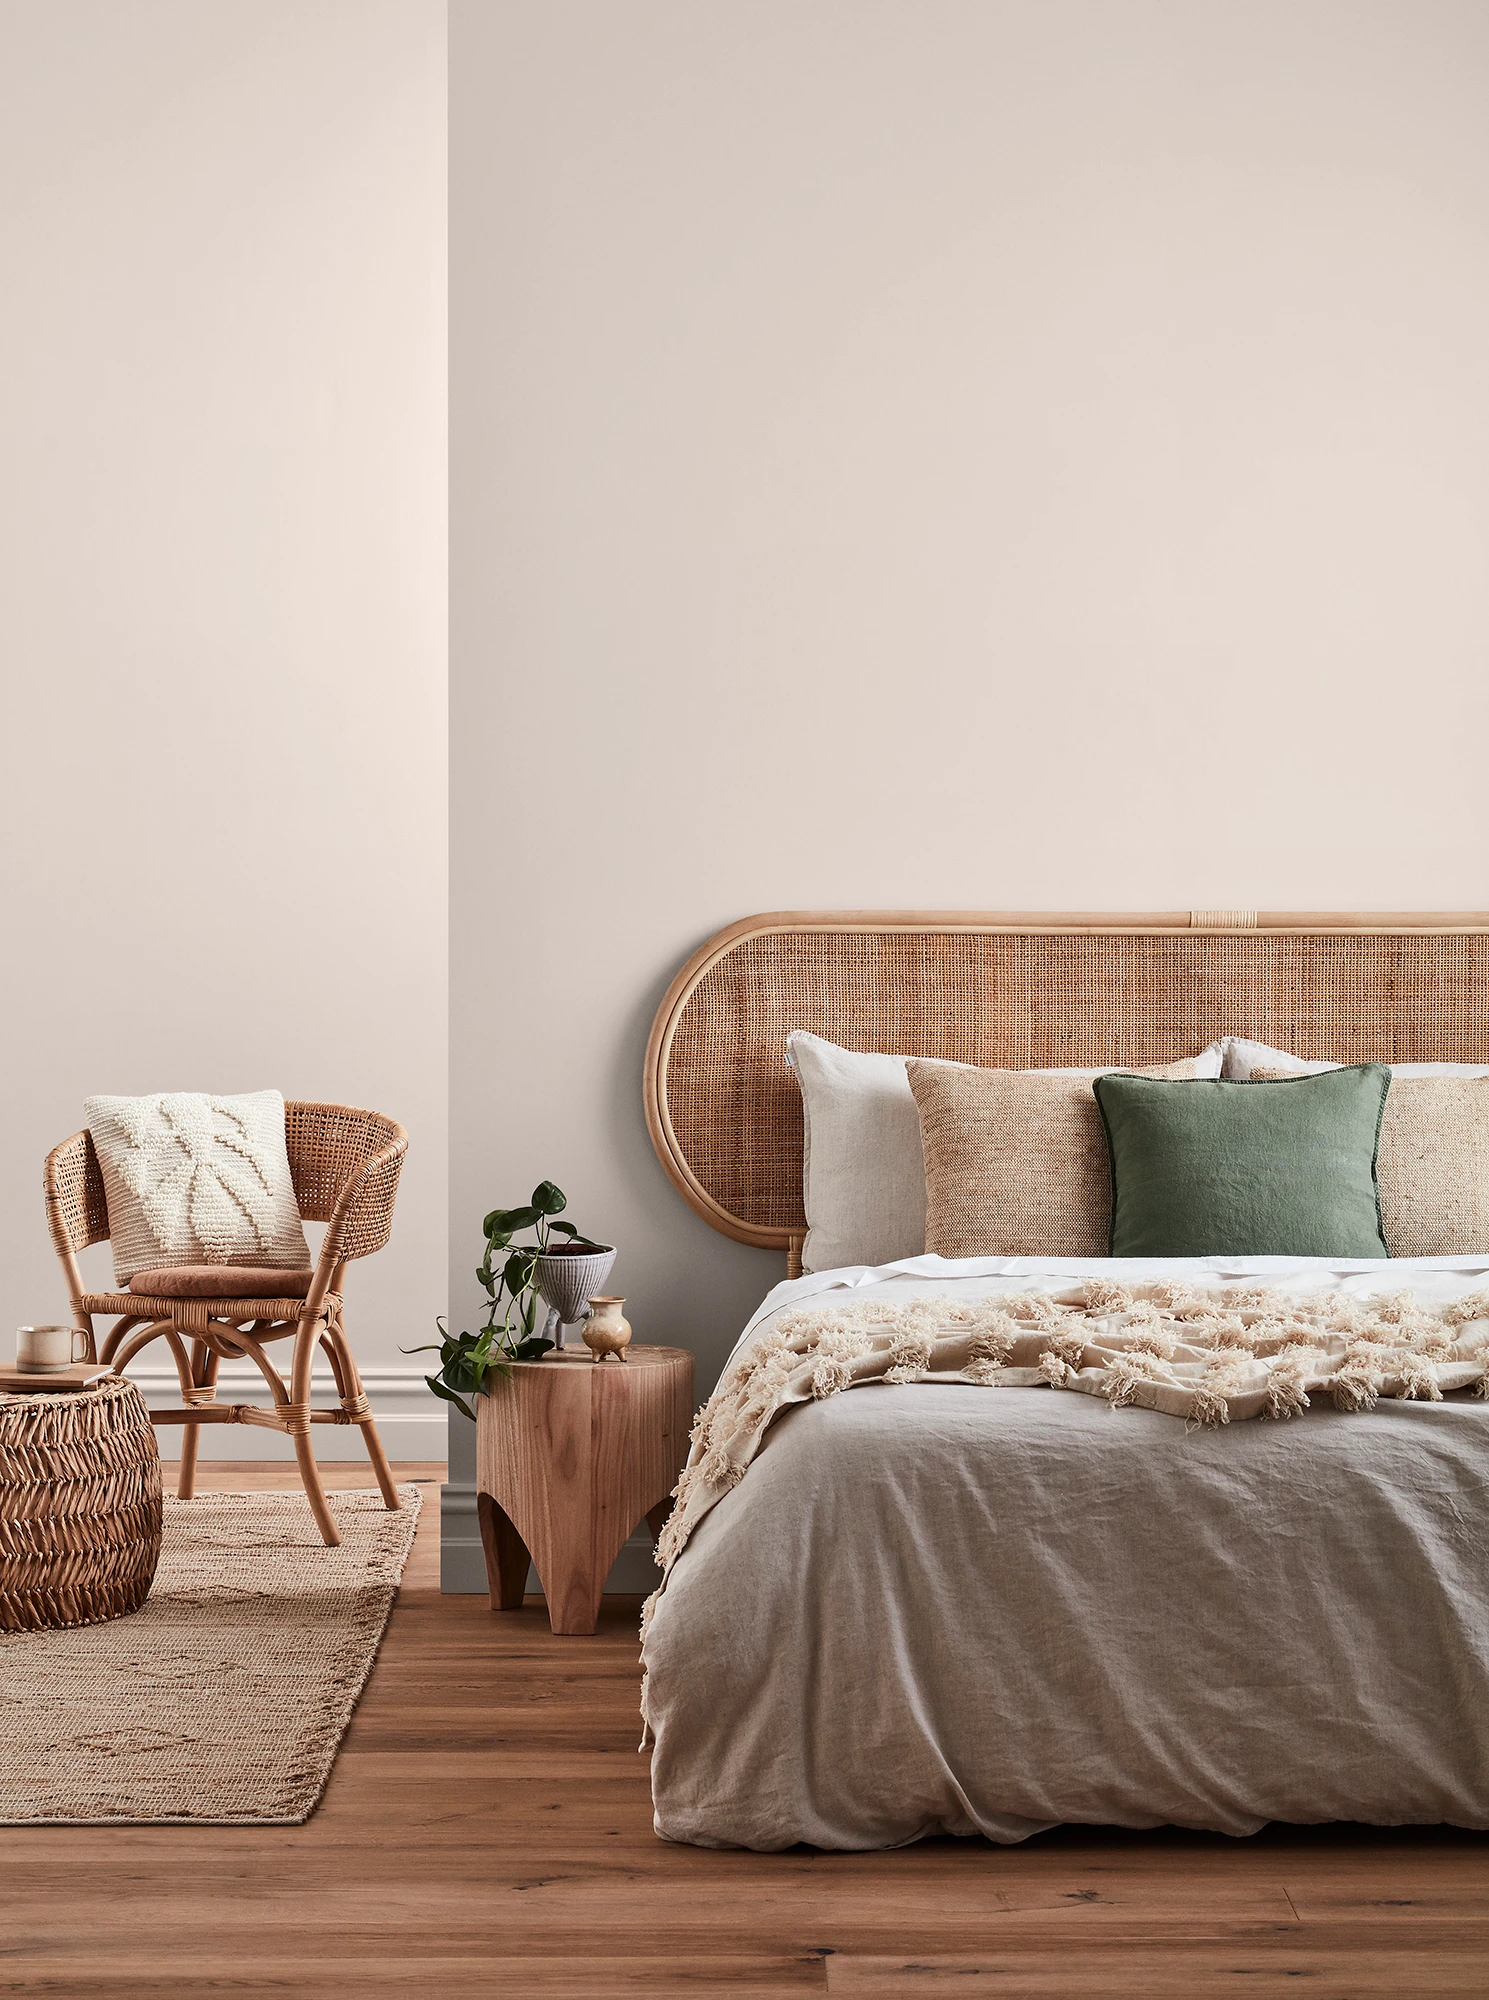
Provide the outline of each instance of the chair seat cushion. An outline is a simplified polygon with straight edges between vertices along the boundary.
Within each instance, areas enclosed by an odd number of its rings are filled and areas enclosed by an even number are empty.
[[[302,1298],[307,1294],[314,1274],[310,1269],[275,1268],[240,1265],[182,1265],[134,1272],[129,1285],[130,1294],[143,1297],[207,1299]]]

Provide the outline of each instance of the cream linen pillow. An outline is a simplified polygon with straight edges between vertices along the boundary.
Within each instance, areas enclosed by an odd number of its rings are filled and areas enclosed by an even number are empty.
[[[1376,1156],[1383,1234],[1391,1258],[1489,1254],[1489,1071],[1421,1074],[1400,1065],[1394,1069],[1384,1106]],[[1258,1066],[1251,1073],[1251,1081],[1266,1082],[1296,1078],[1298,1070]]]
[[[1337,1062],[1301,1059],[1287,1052],[1242,1037],[1226,1036],[1219,1045],[1223,1056],[1222,1076],[1228,1079],[1248,1080],[1256,1071],[1264,1069],[1277,1075],[1314,1074],[1343,1066]],[[1391,1065],[1394,1079],[1421,1076],[1489,1077],[1489,1065],[1426,1062]]]
[[[800,1087],[803,1109],[803,1200],[808,1229],[802,1252],[803,1270],[813,1272],[860,1264],[874,1266],[924,1254],[925,1245],[925,1181],[918,1111],[906,1078],[906,1058],[897,1055],[853,1052],[806,1031],[796,1030],[787,1037],[787,1057]]]
[[[984,1070],[911,1059],[907,1067],[909,1085],[919,1108],[925,1168],[927,1250],[951,1258],[991,1255],[1107,1256],[1111,1211],[1111,1178],[1104,1128],[1090,1082],[1096,1073]],[[1196,1058],[1129,1073],[1188,1080],[1199,1074]]]
[[[168,1092],[146,1097],[90,1097],[83,1106],[105,1185],[116,1281],[124,1286],[136,1271],[162,1267],[245,1264],[303,1270],[312,1262],[301,1222],[286,1151],[284,1101],[279,1092],[270,1090],[233,1096]]]
[[[796,1074],[803,1102],[803,1198],[808,1230],[802,1253],[803,1271],[816,1272],[852,1265],[876,1266],[926,1252],[926,1180],[920,1115],[906,1075],[906,1056],[852,1051],[808,1031],[794,1030],[787,1038],[787,1060]],[[1218,1040],[1196,1058],[1192,1075],[1219,1077],[1223,1050]],[[1100,1072],[1098,1068],[1018,1073],[1065,1075],[1088,1080]],[[974,1066],[940,1062],[937,1067],[976,1072]]]

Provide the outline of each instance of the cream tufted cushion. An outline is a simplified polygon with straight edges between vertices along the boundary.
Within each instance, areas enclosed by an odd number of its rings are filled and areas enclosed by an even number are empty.
[[[168,1092],[148,1097],[91,1097],[83,1106],[104,1180],[116,1281],[124,1286],[136,1271],[166,1267],[243,1265],[303,1270],[312,1262],[299,1214],[286,1149],[283,1097],[273,1090],[232,1096]]]

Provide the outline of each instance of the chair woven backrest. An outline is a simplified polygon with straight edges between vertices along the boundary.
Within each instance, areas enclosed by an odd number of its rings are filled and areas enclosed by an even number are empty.
[[[341,1224],[337,1248],[343,1258],[357,1258],[381,1249],[390,1238],[397,1187],[408,1139],[401,1126],[380,1114],[347,1106],[299,1101],[286,1101],[286,1143],[297,1202],[304,1219],[330,1221],[347,1186],[376,1155],[386,1156],[361,1185]]]
[[[100,1167],[90,1134],[85,1129],[62,1143],[46,1160],[44,1184],[48,1222],[55,1248],[64,1255],[109,1238],[109,1222],[105,1190]]]
[[[358,1189],[341,1222],[337,1247],[339,1257],[358,1258],[381,1249],[388,1241],[407,1136],[397,1122],[370,1111],[335,1104],[289,1101],[285,1105],[287,1155],[299,1211],[306,1220],[331,1221],[343,1192],[370,1160],[384,1156]],[[45,1185],[48,1219],[55,1246],[64,1255],[109,1238],[109,1223],[103,1179],[90,1134],[85,1129],[55,1149],[46,1162]]]
[[[662,1164],[691,1205],[718,1230],[745,1242],[784,1248],[803,1228],[801,1101],[783,1052],[791,1029],[809,1029],[848,1047],[1014,1068],[1156,1064],[1194,1053],[1222,1034],[1249,1036],[1309,1057],[1346,1061],[1489,1061],[1489,914],[1341,915],[1208,911],[1149,916],[904,913],[782,913],[743,920],[706,943],[679,973],[657,1014],[646,1059],[648,1124]]]

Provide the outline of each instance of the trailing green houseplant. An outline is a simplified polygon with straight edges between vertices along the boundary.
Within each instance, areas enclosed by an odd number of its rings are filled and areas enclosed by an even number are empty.
[[[484,1393],[489,1377],[505,1375],[511,1362],[538,1358],[555,1344],[537,1331],[539,1258],[572,1251],[592,1254],[607,1248],[582,1235],[574,1224],[558,1219],[567,1204],[566,1196],[552,1181],[540,1181],[526,1206],[494,1209],[483,1220],[485,1251],[475,1274],[487,1296],[484,1323],[474,1332],[449,1333],[442,1316],[437,1319],[441,1342],[405,1352],[438,1351],[440,1368],[425,1380],[432,1392],[475,1420],[466,1396]],[[514,1244],[514,1237],[533,1231],[536,1241]]]

